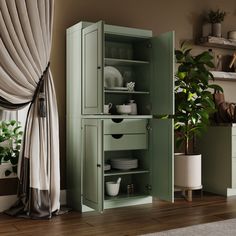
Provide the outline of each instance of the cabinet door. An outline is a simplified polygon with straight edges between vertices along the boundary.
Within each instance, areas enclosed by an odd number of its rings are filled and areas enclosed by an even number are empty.
[[[103,64],[104,58],[103,59],[104,36],[104,29],[103,22],[98,22],[87,27],[83,29],[82,36],[82,65],[83,63],[82,70],[82,114],[98,114],[103,112]]]
[[[152,119],[152,129],[151,133],[152,139],[151,147],[152,153],[152,195],[160,199],[174,202],[174,179],[173,181],[174,175],[173,171],[174,151],[174,140],[173,119]]]
[[[152,109],[152,114],[160,115],[167,114],[174,114],[174,65],[175,61],[174,56],[174,32],[169,32],[156,37],[151,39],[152,49],[151,67],[152,67],[151,93]]]
[[[152,57],[151,61],[152,65],[151,95],[152,107],[152,114],[157,115],[170,115],[174,114],[174,62],[175,64],[174,55],[174,32],[169,32],[152,39]],[[157,197],[163,200],[173,201],[174,197],[173,165],[174,147],[174,124],[172,119],[153,119],[152,124],[152,182],[153,196]]]
[[[102,121],[97,119],[84,119],[82,123],[83,147],[82,155],[83,159],[83,172],[82,176],[83,180],[83,189],[82,193],[83,197],[83,204],[98,211],[102,211],[103,209],[103,153],[102,144],[103,140]]]

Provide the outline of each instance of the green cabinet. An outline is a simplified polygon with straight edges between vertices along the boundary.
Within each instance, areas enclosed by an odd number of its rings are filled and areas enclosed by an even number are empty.
[[[164,200],[173,201],[174,186],[173,181],[173,119],[164,120],[154,119],[152,115],[173,114],[174,110],[174,33],[170,32],[153,38],[152,31],[146,30],[108,25],[101,22],[93,23],[81,22],[67,29],[67,153],[68,205],[79,210],[85,210],[87,206],[100,212],[104,209],[152,202],[152,197],[156,197]],[[113,169],[105,171],[103,165],[118,157],[129,157],[138,159],[138,168],[125,170]],[[119,71],[122,78],[122,85],[107,86],[108,82],[104,74],[107,67],[113,67]],[[108,197],[104,186],[106,181],[116,181],[118,177],[122,178],[119,195],[115,197]],[[137,114],[133,115],[124,114],[120,116],[116,109],[116,105],[126,104],[130,100],[135,100],[137,107]],[[109,114],[104,113],[104,104],[113,104]],[[135,82],[135,90],[127,90],[126,83]],[[131,195],[127,193],[127,187],[131,182],[134,189]],[[117,84],[120,78],[115,77]]]
[[[199,151],[202,155],[202,178],[203,186],[204,190],[210,192],[226,196],[231,196],[236,195],[236,154],[235,150],[236,144],[236,126],[227,125],[209,127],[206,133],[202,138],[198,140],[198,145]]]

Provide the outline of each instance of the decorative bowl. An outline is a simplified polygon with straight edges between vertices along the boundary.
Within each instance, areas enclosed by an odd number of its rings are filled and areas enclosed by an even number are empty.
[[[132,109],[131,105],[117,105],[116,108],[118,113],[121,114],[131,114],[132,110]]]

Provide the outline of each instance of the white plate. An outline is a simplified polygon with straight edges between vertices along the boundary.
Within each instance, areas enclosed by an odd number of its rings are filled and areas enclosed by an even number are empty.
[[[109,88],[113,87],[122,87],[123,85],[123,78],[120,72],[114,67],[110,66],[106,66],[104,69],[104,84],[105,88],[111,89]]]
[[[104,170],[107,171],[111,169],[111,165],[109,164],[105,164],[104,166]]]

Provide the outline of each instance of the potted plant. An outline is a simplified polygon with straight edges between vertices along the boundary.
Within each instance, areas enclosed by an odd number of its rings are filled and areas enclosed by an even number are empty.
[[[6,176],[10,175],[13,171],[13,173],[17,173],[17,167],[19,156],[21,146],[21,142],[23,133],[21,130],[20,122],[17,122],[16,120],[13,120],[9,121],[1,121],[0,124],[0,164],[7,162],[10,162],[12,166],[10,170],[6,170],[5,172],[5,176]]]
[[[176,60],[178,64],[175,81],[175,113],[174,117],[175,123],[175,129],[177,132],[176,146],[179,147],[183,145],[185,154],[175,156],[175,185],[180,187],[191,188],[196,188],[201,186],[201,155],[193,154],[190,147],[193,140],[196,135],[201,135],[206,129],[209,124],[210,115],[215,111],[215,106],[212,93],[211,93],[210,89],[221,91],[223,91],[221,87],[215,84],[209,84],[209,79],[214,79],[213,76],[208,69],[214,67],[212,60],[213,58],[207,50],[195,56],[191,55],[191,49],[184,48],[183,44],[180,50],[175,50]]]
[[[222,23],[226,15],[226,12],[222,11],[220,11],[219,9],[215,11],[211,10],[208,13],[208,19],[207,17],[208,22],[212,24],[212,36],[219,37],[221,37],[222,36],[221,31],[221,21]]]

